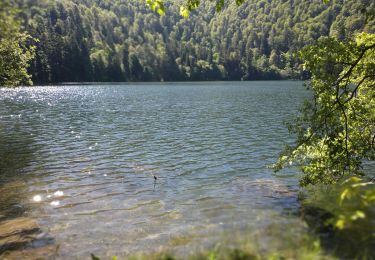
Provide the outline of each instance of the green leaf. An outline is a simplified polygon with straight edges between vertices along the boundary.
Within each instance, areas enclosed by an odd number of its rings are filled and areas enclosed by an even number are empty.
[[[335,224],[335,227],[341,230],[345,227],[345,220],[342,218],[341,218],[337,220]]]
[[[351,216],[351,220],[354,220],[352,221],[359,219],[364,219],[366,216],[364,212],[358,210],[354,212],[356,213]]]
[[[350,191],[348,190],[350,189],[346,189],[341,193],[340,198],[341,202],[348,196]]]
[[[185,6],[181,6],[180,9],[180,15],[184,17],[188,17],[189,15],[189,11]]]

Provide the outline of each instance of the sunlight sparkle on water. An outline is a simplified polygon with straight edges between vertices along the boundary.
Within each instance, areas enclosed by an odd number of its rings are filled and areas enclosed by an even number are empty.
[[[55,195],[53,196],[60,197],[64,195],[63,191],[57,191],[53,194]]]
[[[33,201],[36,202],[41,202],[42,200],[42,199],[41,195],[36,195],[33,197]]]
[[[60,204],[60,202],[58,201],[53,201],[49,204],[52,206],[59,206]]]

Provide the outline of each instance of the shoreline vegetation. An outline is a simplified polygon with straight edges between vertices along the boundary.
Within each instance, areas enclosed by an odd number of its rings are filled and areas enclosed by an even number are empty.
[[[370,31],[374,27],[373,22],[366,22],[366,17],[360,12],[367,0],[356,1],[352,0],[343,2],[333,1],[324,4],[318,1],[263,1],[247,0],[238,6],[231,0],[220,7],[221,11],[217,13],[214,2],[203,1],[199,4],[195,1],[188,1],[189,18],[180,16],[180,3],[166,2],[163,17],[152,11],[145,1],[102,1],[68,0],[58,1],[44,0],[36,2],[30,0],[20,1],[6,0],[0,5],[0,10],[9,27],[4,36],[14,35],[10,40],[20,45],[12,48],[24,53],[24,58],[15,62],[4,71],[0,71],[0,85],[17,85],[30,83],[30,78],[36,85],[60,82],[89,82],[184,81],[306,79],[310,76],[301,66],[303,62],[297,54],[303,47],[315,43],[319,38],[331,36],[342,40],[364,30]],[[7,84],[2,80],[11,77],[7,73],[18,66],[27,69],[28,74],[14,75],[18,80],[19,84]],[[3,46],[9,58],[15,60],[7,46]],[[146,1],[152,7],[162,1]]]

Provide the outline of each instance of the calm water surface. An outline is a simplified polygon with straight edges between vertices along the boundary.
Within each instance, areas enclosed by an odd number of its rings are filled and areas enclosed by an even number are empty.
[[[281,81],[265,82],[187,83],[67,86],[0,89],[0,220],[27,216],[34,219],[59,247],[59,257],[64,258],[86,258],[91,252],[100,255],[131,255],[140,251],[151,252],[164,248],[173,250],[183,255],[190,250],[195,250],[215,242],[224,234],[254,232],[271,224],[282,224],[294,218],[287,213],[297,210],[296,192],[298,188],[294,170],[289,170],[281,174],[275,174],[266,166],[274,162],[284,143],[292,141],[282,122],[296,114],[298,107],[308,95],[301,82]]]

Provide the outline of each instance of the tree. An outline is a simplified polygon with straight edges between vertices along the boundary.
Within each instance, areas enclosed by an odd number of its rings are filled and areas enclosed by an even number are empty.
[[[311,72],[312,76],[309,87],[313,92],[314,97],[312,102],[306,102],[302,115],[297,119],[296,125],[291,127],[292,131],[297,134],[297,146],[288,148],[280,158],[279,167],[293,162],[300,166],[305,175],[301,181],[302,185],[321,183],[334,183],[341,179],[350,175],[362,175],[361,165],[364,160],[375,160],[375,38],[374,34],[360,33],[353,41],[340,41],[333,38],[325,38],[320,40],[318,44],[304,48],[301,53],[305,62],[304,66]]]
[[[333,38],[323,38],[315,45],[304,48],[301,53],[305,68],[311,72],[311,80],[308,85],[313,94],[313,101],[305,103],[301,114],[289,128],[297,137],[296,145],[287,147],[281,155],[274,169],[280,169],[288,165],[296,165],[302,170],[303,174],[301,181],[302,186],[321,183],[330,185],[341,181],[345,184],[340,195],[340,203],[355,196],[362,201],[356,205],[362,204],[368,206],[375,204],[375,193],[374,184],[358,177],[365,175],[362,167],[364,162],[374,161],[375,157],[375,34],[361,33],[352,40],[339,41]],[[335,224],[338,228],[342,228],[353,221],[366,216],[365,212],[352,206],[352,210],[337,217]]]
[[[320,36],[336,35],[334,23],[343,23],[342,37],[347,37],[353,29],[357,30],[358,26],[349,26],[346,21],[362,21],[356,25],[364,24],[362,30],[373,31],[373,24],[365,25],[360,12],[352,11],[358,0],[348,0],[339,5],[333,3],[325,6],[317,1],[267,1],[247,0],[238,8],[235,0],[227,0],[222,11],[215,14],[216,2],[200,1],[200,10],[190,12],[191,19],[185,19],[179,15],[180,5],[186,5],[189,1],[164,1],[167,15],[161,16],[153,12],[144,0],[138,1],[62,0],[58,1],[42,0],[27,0],[21,1],[9,0],[21,10],[18,16],[24,17],[23,25],[33,38],[40,40],[36,44],[36,56],[29,70],[35,84],[43,84],[74,81],[98,81],[131,80],[129,55],[134,54],[142,66],[141,80],[172,80],[171,74],[175,80],[213,80],[300,78],[299,60],[294,54],[304,46],[313,43],[313,35],[307,35],[309,24],[313,24],[318,28],[330,28],[316,31],[325,34]],[[169,73],[163,73],[166,67]],[[359,0],[365,2],[369,0]]]
[[[1,1],[0,4],[0,78],[0,86],[17,86],[23,84],[30,85],[32,84],[31,77],[28,73],[29,62],[32,60],[35,54],[35,48],[30,45],[31,37],[26,33],[21,30],[20,22],[16,19],[17,11],[16,9],[12,7],[9,1]]]

